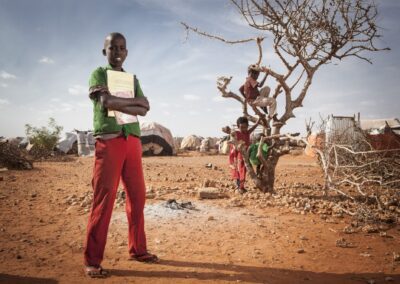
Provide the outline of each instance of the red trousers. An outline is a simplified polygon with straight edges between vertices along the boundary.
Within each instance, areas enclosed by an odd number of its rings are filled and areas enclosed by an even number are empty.
[[[246,177],[246,168],[245,166],[244,159],[241,154],[238,150],[237,151],[233,145],[230,145],[229,159],[229,163],[231,167],[231,171],[232,179],[233,179],[240,182],[239,187],[244,190],[244,186]]]
[[[96,141],[95,160],[92,183],[94,193],[93,198],[93,204],[90,213],[87,229],[86,247],[84,253],[84,260],[86,265],[97,266],[102,262],[106,243],[108,229],[116,196],[118,185],[121,178],[126,194],[126,211],[129,231],[128,236],[129,255],[140,255],[147,252],[146,242],[146,238],[144,230],[144,215],[145,195],[146,191],[142,166],[142,151],[141,142],[139,138],[129,135],[127,138],[123,137],[119,137],[107,140],[103,140],[99,139]]]

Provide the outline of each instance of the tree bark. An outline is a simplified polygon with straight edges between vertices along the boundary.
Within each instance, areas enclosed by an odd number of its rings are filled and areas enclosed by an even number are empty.
[[[261,177],[260,176],[261,180],[262,188],[259,189],[262,190],[260,191],[273,193],[274,191],[275,173],[276,167],[280,156],[272,154],[267,160],[267,163],[265,164],[264,165]]]

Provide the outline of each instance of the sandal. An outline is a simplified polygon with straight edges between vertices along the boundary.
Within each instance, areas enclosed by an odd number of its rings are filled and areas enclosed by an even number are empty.
[[[159,262],[159,258],[155,255],[147,252],[147,253],[140,255],[132,255],[130,259],[131,260],[135,260],[140,262],[151,263],[157,263]]]
[[[101,266],[85,266],[84,271],[85,275],[91,278],[104,278],[108,276],[108,272],[104,270]]]

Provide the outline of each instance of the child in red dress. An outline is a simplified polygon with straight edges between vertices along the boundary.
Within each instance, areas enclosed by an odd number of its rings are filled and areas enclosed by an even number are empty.
[[[245,186],[246,172],[246,168],[243,155],[241,153],[235,146],[231,144],[230,148],[229,157],[229,162],[233,179],[236,180],[237,187],[238,191],[242,194],[246,192]],[[244,143],[246,151],[250,144],[250,135],[256,128],[260,122],[260,118],[249,130],[249,125],[247,117],[239,117],[237,120],[237,124],[238,130],[232,132],[229,127],[224,127],[223,130],[225,133],[229,134],[235,138],[239,143]]]

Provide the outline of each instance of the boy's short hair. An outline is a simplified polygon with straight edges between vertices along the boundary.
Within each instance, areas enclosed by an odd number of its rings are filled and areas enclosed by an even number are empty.
[[[239,126],[241,124],[247,124],[247,125],[249,124],[248,119],[249,118],[242,116],[244,117],[239,117],[237,120],[237,126]]]
[[[106,46],[106,43],[113,38],[119,38],[117,37],[124,39],[126,43],[126,39],[125,37],[122,33],[116,32],[111,32],[113,33],[109,33],[106,37],[104,42],[104,46]]]
[[[258,70],[258,66],[254,64],[252,64],[248,66],[248,72],[249,74],[254,72],[259,73],[260,71]]]

